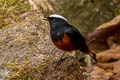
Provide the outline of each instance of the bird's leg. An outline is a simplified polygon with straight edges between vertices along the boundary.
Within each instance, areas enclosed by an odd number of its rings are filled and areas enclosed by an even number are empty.
[[[82,59],[82,58],[84,54],[82,52],[78,51],[76,51],[74,59],[72,64],[71,67],[70,65],[71,69],[70,73],[72,73],[75,69],[78,64],[79,66],[79,60]]]
[[[84,61],[86,65],[85,66],[89,67],[93,65],[94,63],[92,57],[89,55],[85,55],[85,57]]]
[[[71,69],[70,73],[71,73],[76,69],[74,68],[78,68],[75,66],[79,66],[79,65],[83,67],[87,67],[85,68],[87,71],[88,72],[92,71],[92,67],[93,63],[91,56],[89,54],[81,52],[82,51],[76,51],[75,55],[74,60],[71,66],[69,67],[71,67],[70,71]]]
[[[84,65],[87,72],[91,72],[93,70],[94,66],[93,67],[94,63],[94,62],[91,56],[87,54],[88,55],[85,55],[84,61]]]
[[[64,58],[63,60],[63,57],[65,53],[65,51],[57,62],[55,66],[55,68],[60,64],[62,64],[60,63],[66,59]]]
[[[77,50],[75,54],[75,58],[79,63],[79,60],[83,58],[84,54],[84,53],[78,50]]]

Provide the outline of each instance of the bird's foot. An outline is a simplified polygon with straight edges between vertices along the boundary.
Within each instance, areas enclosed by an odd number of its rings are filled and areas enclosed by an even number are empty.
[[[70,75],[73,71],[74,73],[74,70],[78,67],[79,63],[79,61],[75,59],[73,59],[73,63],[69,66],[68,66],[67,70],[68,69]]]
[[[65,58],[60,58],[59,60],[55,61],[55,67],[54,67],[56,70],[57,66],[58,66],[64,61],[66,60],[66,56]]]
[[[85,67],[84,69],[89,73],[90,73],[94,70],[94,66],[89,66],[91,67]]]
[[[63,57],[65,53],[63,53],[59,60],[58,60],[54,63],[56,63],[55,66],[55,70],[56,68],[56,67],[62,63],[66,58],[63,58]]]

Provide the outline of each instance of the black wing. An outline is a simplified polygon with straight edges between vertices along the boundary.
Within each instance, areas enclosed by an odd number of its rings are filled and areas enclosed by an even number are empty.
[[[81,51],[84,52],[88,52],[89,50],[87,45],[85,41],[85,39],[76,28],[71,25],[69,25],[69,29],[66,29],[65,32],[70,39],[72,43],[76,48],[76,49]]]

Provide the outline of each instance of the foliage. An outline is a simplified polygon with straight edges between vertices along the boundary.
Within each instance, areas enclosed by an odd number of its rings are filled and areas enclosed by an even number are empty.
[[[23,13],[30,9],[30,5],[29,5],[28,1],[24,0],[0,0],[0,14],[1,12],[0,17],[0,28],[1,28],[10,24],[13,23],[17,22],[18,16],[17,18],[18,15]]]

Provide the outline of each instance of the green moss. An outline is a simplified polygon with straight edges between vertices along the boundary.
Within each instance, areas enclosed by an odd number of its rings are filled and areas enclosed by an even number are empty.
[[[29,0],[0,0],[0,28],[7,26],[10,24],[11,24],[15,23],[17,18],[18,18],[18,15],[23,13],[29,10],[30,9],[30,5],[28,1]]]
[[[6,5],[5,4],[6,7],[13,6],[13,3],[14,5],[17,0],[1,0],[0,3],[1,8],[5,3]]]
[[[40,78],[41,70],[43,70],[46,64],[48,64],[51,60],[50,56],[49,58],[48,56],[44,61],[41,61],[37,64],[32,64],[34,63],[28,60],[30,59],[27,59],[23,62],[25,63],[20,64],[19,62],[15,61],[14,61],[10,63],[9,63],[8,67],[11,71],[12,70],[9,75],[8,78],[8,80],[36,80]]]
[[[17,12],[17,14],[22,13],[30,9],[30,6],[28,2],[20,1],[18,3],[17,1],[17,6],[15,6],[12,10],[11,8],[11,12],[16,14]]]
[[[120,9],[116,9],[115,12],[115,16],[116,16],[120,15]]]

